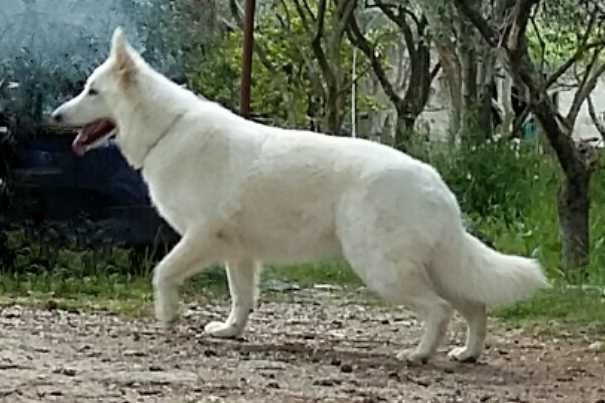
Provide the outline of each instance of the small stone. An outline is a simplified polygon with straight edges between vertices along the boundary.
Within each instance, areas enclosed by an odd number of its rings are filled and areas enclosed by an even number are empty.
[[[143,396],[160,395],[162,394],[162,391],[157,389],[146,389],[142,390],[139,390],[139,394]]]
[[[317,380],[313,382],[314,385],[323,386],[329,387],[334,386],[334,381],[330,379],[320,379],[322,380]]]
[[[59,368],[55,370],[54,369],[53,373],[72,377],[76,375],[77,371],[75,369],[71,368]]]
[[[602,342],[602,341],[598,341],[589,345],[588,349],[591,351],[598,352],[605,352],[605,343]]]
[[[217,356],[217,353],[213,350],[209,349],[205,349],[203,352],[204,356],[207,357],[212,357]]]
[[[142,357],[147,355],[143,352],[134,350],[126,350],[125,352],[124,350],[123,356],[127,357],[131,356],[138,357]]]
[[[341,372],[345,373],[349,373],[353,372],[353,367],[349,364],[342,364],[340,368]]]

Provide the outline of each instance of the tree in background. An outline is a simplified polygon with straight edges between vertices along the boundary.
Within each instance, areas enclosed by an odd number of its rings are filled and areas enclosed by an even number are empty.
[[[351,93],[352,75],[352,46],[346,39],[346,31],[347,15],[351,15],[345,5],[354,6],[354,1],[339,3],[310,0],[303,1],[271,0],[260,3],[256,16],[252,105],[253,110],[266,114],[282,126],[301,127],[341,135],[345,116],[350,112],[348,100]],[[242,9],[240,0],[229,0],[228,11],[218,18],[226,32],[216,40],[209,51],[188,73],[193,88],[208,97],[234,109],[238,102],[242,31]],[[371,96],[363,94],[359,97],[359,108],[372,109],[377,107]],[[367,60],[358,60],[359,80],[369,68]]]
[[[451,140],[474,144],[479,144],[491,138],[496,125],[495,115],[492,104],[497,96],[495,82],[499,68],[499,53],[493,48],[484,43],[470,21],[461,17],[453,3],[433,0],[417,0],[418,4],[426,16],[432,32],[433,45],[438,54],[449,96],[449,131]],[[482,15],[490,15],[490,17],[499,17],[503,15],[500,9],[504,3],[495,1],[485,2],[478,0],[468,0],[469,7],[477,11]],[[492,20],[493,25],[499,26],[504,21]]]
[[[591,0],[551,2],[541,2],[537,0],[500,0],[499,16],[485,16],[475,7],[472,0],[455,0],[455,5],[461,16],[473,25],[492,49],[503,49],[506,54],[510,71],[519,87],[526,88],[528,94],[527,105],[539,121],[562,169],[561,187],[558,196],[558,211],[562,244],[561,264],[567,271],[585,267],[589,261],[589,190],[590,180],[595,167],[594,153],[581,142],[573,139],[574,126],[580,109],[594,88],[598,79],[605,71],[605,65],[602,52],[605,48],[605,9],[601,2]],[[578,82],[571,108],[565,115],[561,114],[549,93],[549,89],[573,69]],[[548,54],[558,56],[549,63]],[[503,21],[505,24],[494,24],[493,21]],[[531,39],[537,39],[538,49],[536,53],[536,41]]]
[[[330,133],[339,134],[345,114],[350,85],[349,77],[350,71],[344,62],[343,47],[347,26],[356,6],[357,0],[334,0],[328,4],[327,0],[310,1],[306,0],[293,0],[294,8],[310,43],[319,74],[313,74],[313,86],[321,89],[323,103],[323,130]],[[282,1],[283,8],[287,10],[287,5]]]
[[[389,63],[381,49],[384,49],[385,43],[384,39],[386,35],[378,35],[370,29],[363,30],[358,17],[354,14],[350,17],[348,30],[350,41],[361,50],[370,62],[371,67],[383,90],[393,105],[397,115],[394,140],[393,146],[404,151],[409,144],[419,115],[423,112],[429,99],[431,84],[441,66],[437,64],[431,69],[431,40],[426,17],[411,6],[402,4],[393,5],[377,0],[374,6],[381,10],[385,17],[397,27],[396,34],[401,37],[405,45],[406,57],[409,66],[401,83],[399,77],[389,77],[390,70]],[[400,73],[403,69],[403,59],[398,68]],[[376,36],[374,40],[367,39],[370,36]],[[397,88],[403,84],[403,89]]]

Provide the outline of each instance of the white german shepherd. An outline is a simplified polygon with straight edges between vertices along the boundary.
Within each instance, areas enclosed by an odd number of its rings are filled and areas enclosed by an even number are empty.
[[[178,316],[178,286],[186,279],[216,263],[226,262],[232,305],[227,321],[209,323],[204,330],[214,337],[235,337],[242,333],[255,303],[260,263],[289,264],[332,258],[345,258],[368,287],[391,303],[409,305],[424,321],[424,333],[418,346],[399,355],[410,362],[425,361],[433,354],[444,335],[453,309],[458,310],[468,323],[466,346],[451,350],[450,357],[457,360],[474,360],[480,355],[486,333],[486,304],[510,303],[530,295],[533,290],[549,285],[535,260],[495,252],[465,231],[455,196],[432,167],[391,148],[368,141],[272,127],[249,121],[178,86],[151,68],[128,43],[119,27],[114,33],[109,58],[91,74],[82,93],[53,112],[55,122],[82,128],[72,147],[80,155],[114,133],[122,153],[134,169],[141,169],[154,203],[160,213],[183,237],[155,269],[153,280],[156,317],[170,325]]]

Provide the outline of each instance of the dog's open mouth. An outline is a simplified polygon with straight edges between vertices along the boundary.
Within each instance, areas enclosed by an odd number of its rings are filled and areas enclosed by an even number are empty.
[[[99,119],[88,124],[81,128],[78,133],[72,144],[72,151],[79,156],[83,156],[88,151],[103,143],[116,133],[116,125],[110,119]]]

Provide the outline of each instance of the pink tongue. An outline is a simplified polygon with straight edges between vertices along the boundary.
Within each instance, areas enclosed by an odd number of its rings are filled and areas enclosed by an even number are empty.
[[[72,143],[72,151],[81,158],[86,152],[86,146],[85,142],[87,136],[86,136],[80,131]]]

